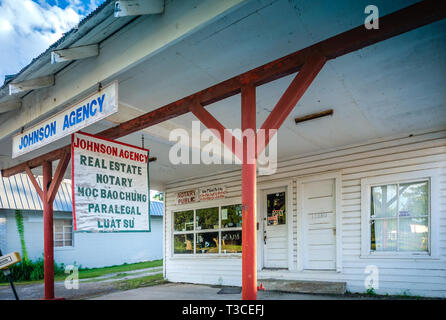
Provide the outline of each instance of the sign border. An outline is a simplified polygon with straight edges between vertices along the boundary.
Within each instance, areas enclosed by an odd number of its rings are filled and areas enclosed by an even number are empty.
[[[119,99],[118,94],[119,90],[118,86],[119,84],[118,80],[114,80],[109,83],[103,87],[99,90],[94,91],[86,96],[79,99],[77,101],[67,105],[61,110],[51,115],[47,118],[42,120],[27,128],[26,130],[29,130],[33,128],[38,127],[49,119],[54,118],[61,114],[65,112],[70,108],[78,104],[82,101],[89,99],[93,96],[97,94],[101,91],[115,84],[115,105],[116,111],[111,114],[107,115],[98,116],[96,121],[91,123],[90,124],[79,129],[81,130],[99,121],[104,119],[113,114],[117,113],[119,110]],[[19,153],[14,156],[14,145],[12,145],[12,159],[16,159],[33,151],[38,150],[45,146],[45,144],[32,149],[30,149],[25,152]],[[76,131],[72,133],[61,137],[53,141],[49,142],[49,144],[56,142],[68,136],[82,131]],[[23,134],[22,132],[18,132],[11,137],[14,142],[14,138]]]
[[[150,149],[147,149],[121,142],[111,139],[100,137],[96,135],[79,131],[78,131],[71,134],[71,167],[72,189],[72,202],[73,224],[73,228],[74,232],[79,233],[128,233],[147,232],[151,232],[151,225],[150,202],[150,188],[149,165]],[[148,195],[148,214],[149,230],[138,230],[132,231],[133,230],[110,231],[98,231],[80,230],[76,230],[77,224],[76,226],[75,201],[75,194],[74,171],[74,137],[75,134],[79,134],[119,144],[125,146],[135,148],[147,152],[148,157],[147,164]]]

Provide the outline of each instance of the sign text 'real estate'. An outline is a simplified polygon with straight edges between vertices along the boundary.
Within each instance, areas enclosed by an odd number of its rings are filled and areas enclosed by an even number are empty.
[[[83,133],[76,133],[73,135],[72,148],[73,219],[75,231],[106,232],[113,232],[150,231],[149,203],[150,199],[148,168],[149,151],[141,148]]]

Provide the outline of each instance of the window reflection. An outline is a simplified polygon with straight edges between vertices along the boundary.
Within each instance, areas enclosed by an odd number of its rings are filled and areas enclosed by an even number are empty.
[[[177,254],[184,254],[193,253],[193,249],[194,235],[192,234],[180,234],[178,235],[174,235],[174,253]]]
[[[240,230],[236,231],[230,231],[222,232],[221,249],[222,253],[238,253],[242,252],[242,232],[243,231]]]
[[[205,233],[197,233],[196,246],[196,252],[201,254],[212,253],[219,253],[219,247],[218,249],[219,239],[218,232],[207,232]]]

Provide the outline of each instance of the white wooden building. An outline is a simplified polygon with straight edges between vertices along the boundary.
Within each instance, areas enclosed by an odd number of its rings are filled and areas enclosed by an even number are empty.
[[[277,279],[345,282],[347,290],[353,292],[366,292],[365,280],[372,271],[378,270],[378,287],[375,292],[382,294],[402,294],[426,296],[446,296],[446,235],[445,198],[446,170],[446,130],[410,135],[401,135],[333,149],[320,153],[311,153],[279,162],[276,174],[258,177],[257,220],[259,224],[258,239],[258,271],[259,283],[264,279]],[[241,253],[225,252],[223,244],[213,253],[202,253],[197,239],[195,249],[184,255],[182,247],[175,249],[174,239],[184,234],[199,237],[202,230],[186,231],[175,230],[175,213],[193,210],[212,207],[218,208],[222,225],[210,230],[223,239],[226,230],[221,215],[226,206],[241,204],[240,170],[179,181],[168,185],[166,189],[165,244],[165,275],[170,281],[232,285],[239,286],[241,282]],[[413,218],[405,223],[400,222],[399,229],[394,225],[385,233],[375,233],[375,241],[371,240],[370,222],[372,188],[399,186],[399,219],[413,208],[402,207],[402,185],[422,186],[427,194],[426,212],[416,214],[424,216],[422,220]],[[226,194],[224,199],[197,202],[185,205],[177,205],[177,196],[179,192],[215,186],[226,187]],[[267,215],[266,205],[267,195],[285,191],[286,222],[281,225],[268,225],[264,219]],[[391,196],[396,195],[396,187]]]
[[[8,79],[0,89],[0,168],[10,176],[24,172],[23,164],[32,164],[33,175],[41,175],[42,159],[51,160],[55,169],[62,149],[71,143],[69,136],[12,159],[12,137],[113,82],[118,83],[119,111],[83,129],[87,132],[139,146],[144,145],[157,160],[150,163],[150,186],[165,193],[163,236],[164,277],[169,281],[241,286],[242,281],[241,228],[241,166],[236,164],[174,164],[168,156],[177,141],[169,136],[178,128],[192,136],[189,151],[206,149],[207,141],[200,141],[194,146],[193,127],[197,118],[193,110],[197,102],[225,128],[241,128],[242,86],[255,86],[257,129],[272,114],[278,101],[309,60],[323,52],[325,64],[277,131],[277,170],[270,175],[259,173],[257,177],[257,261],[258,283],[264,283],[268,291],[268,279],[342,284],[349,292],[365,292],[372,287],[378,294],[400,294],[446,297],[446,90],[446,11],[444,2],[393,1],[377,0],[374,4],[379,10],[379,29],[367,30],[365,26],[367,1],[231,0],[212,1],[204,0],[164,1],[164,12],[114,17],[114,0],[107,0],[94,12],[20,72]],[[332,115],[304,122],[295,121],[331,109]],[[69,61],[58,61],[58,51],[68,55]],[[202,191],[211,195],[207,200],[196,201]],[[70,178],[69,165],[64,178]]]

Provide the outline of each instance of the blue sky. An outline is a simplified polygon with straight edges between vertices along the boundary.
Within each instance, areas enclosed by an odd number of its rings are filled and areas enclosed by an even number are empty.
[[[63,34],[72,28],[84,17],[105,0],[0,0],[0,85],[3,84],[4,76],[10,74],[14,74],[18,72],[40,54],[46,50],[49,46],[60,38]]]

